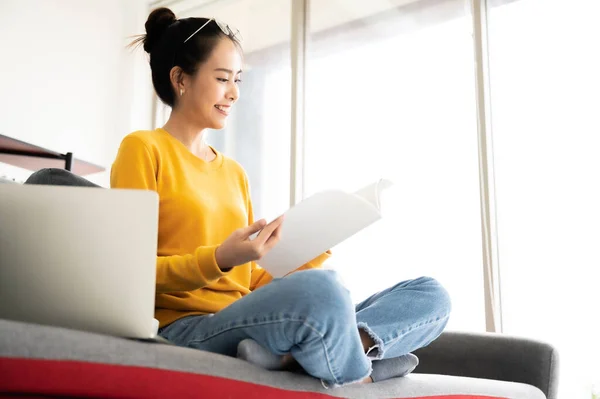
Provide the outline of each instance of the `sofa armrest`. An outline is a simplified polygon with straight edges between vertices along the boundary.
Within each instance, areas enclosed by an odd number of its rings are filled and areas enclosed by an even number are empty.
[[[481,378],[524,383],[537,387],[545,394],[548,399],[556,399],[558,383],[558,355],[556,349],[547,343],[495,333],[468,333],[447,331],[429,345],[414,352],[420,358],[420,363],[414,372],[426,374],[437,374]]]

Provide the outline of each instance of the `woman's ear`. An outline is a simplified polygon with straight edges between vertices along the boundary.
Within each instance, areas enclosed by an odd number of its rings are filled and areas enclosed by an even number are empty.
[[[177,97],[181,96],[185,93],[186,87],[186,82],[185,75],[183,71],[179,66],[174,66],[170,71],[170,79],[172,87]]]

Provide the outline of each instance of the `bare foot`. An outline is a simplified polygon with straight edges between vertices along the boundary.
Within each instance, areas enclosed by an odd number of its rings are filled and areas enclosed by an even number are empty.
[[[371,336],[364,330],[359,328],[359,333],[363,346],[365,353],[367,353],[371,347],[375,346],[375,342]]]
[[[373,383],[373,381],[371,377],[369,377],[371,376],[367,377],[359,383],[363,384],[366,384]]]

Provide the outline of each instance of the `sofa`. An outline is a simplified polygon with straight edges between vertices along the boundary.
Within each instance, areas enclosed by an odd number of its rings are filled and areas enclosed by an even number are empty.
[[[319,381],[301,371],[267,371],[239,359],[169,344],[138,340],[0,318],[0,398],[82,398],[313,398],[393,398],[470,399],[510,398],[521,399],[557,399],[558,354],[548,343],[500,334],[447,331],[428,346],[415,351],[421,362],[411,375],[372,384],[354,385],[326,390]],[[34,173],[25,183],[65,184],[74,180],[66,170],[54,169]],[[84,186],[95,186],[80,177]]]

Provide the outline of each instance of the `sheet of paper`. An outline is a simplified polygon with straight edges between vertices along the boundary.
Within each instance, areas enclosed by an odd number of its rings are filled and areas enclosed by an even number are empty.
[[[374,183],[370,184],[363,188],[353,193],[363,198],[369,202],[379,210],[380,210],[380,202],[381,192],[386,189],[392,186],[392,182],[385,179],[381,179]]]
[[[257,263],[275,277],[282,277],[380,219],[381,215],[379,198],[382,190],[390,186],[392,182],[381,180],[353,193],[348,193],[337,190],[324,191],[307,198],[285,212],[285,217],[282,227],[282,237],[278,244]]]

